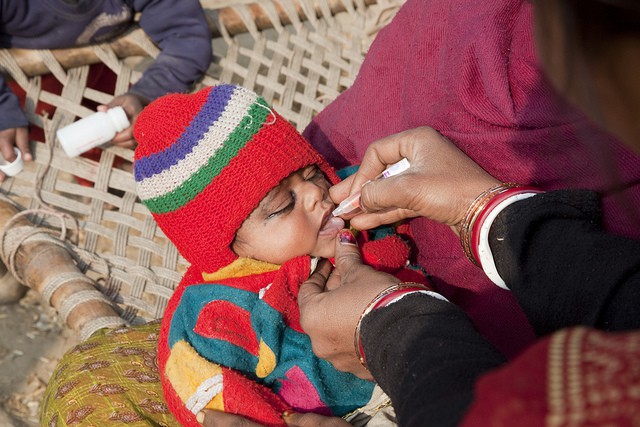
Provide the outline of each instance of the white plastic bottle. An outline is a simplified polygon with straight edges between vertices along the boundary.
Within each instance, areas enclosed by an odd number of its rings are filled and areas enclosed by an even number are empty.
[[[103,112],[97,112],[58,130],[56,134],[59,141],[66,154],[70,157],[74,157],[102,144],[111,140],[118,133],[131,125],[123,108],[118,106]]]

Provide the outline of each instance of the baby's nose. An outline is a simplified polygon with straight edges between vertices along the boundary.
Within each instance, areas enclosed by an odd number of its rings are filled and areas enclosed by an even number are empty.
[[[304,187],[305,201],[305,207],[311,209],[315,208],[317,204],[322,202],[325,198],[327,191],[310,181],[305,181]]]

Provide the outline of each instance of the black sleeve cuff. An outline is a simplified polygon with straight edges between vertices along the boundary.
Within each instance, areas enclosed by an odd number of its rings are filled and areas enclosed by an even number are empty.
[[[537,334],[541,336],[567,326],[584,325],[606,330],[626,330],[640,327],[640,318],[637,314],[637,308],[640,304],[640,242],[604,232],[601,225],[600,199],[595,192],[584,190],[564,190],[543,193],[510,205],[498,215],[489,232],[489,242],[497,269],[523,309]]]

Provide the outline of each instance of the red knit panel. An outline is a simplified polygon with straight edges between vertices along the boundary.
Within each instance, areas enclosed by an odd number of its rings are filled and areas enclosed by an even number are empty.
[[[133,156],[136,160],[161,151],[174,144],[191,122],[197,115],[208,98],[211,88],[206,88],[194,94],[171,94],[163,96],[143,109],[136,121],[134,128],[134,138],[138,141],[144,140],[144,144],[138,145]],[[165,123],[171,119],[171,126]]]
[[[286,426],[282,418],[283,411],[291,410],[291,407],[272,391],[264,386],[248,379],[237,372],[229,369],[223,368],[224,388],[223,395],[225,412],[238,414],[257,422],[261,425],[274,427]]]
[[[259,356],[259,342],[251,322],[251,313],[245,309],[231,302],[222,300],[215,300],[206,304],[201,310],[193,331],[203,337],[225,341],[243,349],[254,356]]]
[[[285,324],[297,332],[304,333],[300,325],[300,314],[297,299],[301,278],[309,277],[310,273],[310,256],[298,257],[285,263],[278,271],[273,283],[278,285],[277,287],[273,286],[264,296],[262,300],[282,314]]]
[[[409,258],[410,252],[409,246],[404,240],[397,236],[387,236],[383,238],[367,242],[361,246],[361,250],[364,262],[378,270],[389,272],[393,272],[404,267]]]
[[[169,407],[171,412],[183,427],[202,427],[197,421],[194,414],[189,411],[175,391],[166,376],[162,376],[162,385],[164,397],[168,407]]]
[[[155,216],[156,221],[182,254],[190,263],[200,266],[202,270],[211,273],[229,264],[237,257],[229,247],[242,223],[270,190],[279,184],[281,180],[297,170],[310,164],[318,164],[333,183],[339,181],[334,172],[290,124],[280,116],[274,125],[264,125],[249,143],[243,148],[238,153],[207,188],[182,208],[176,211]]]

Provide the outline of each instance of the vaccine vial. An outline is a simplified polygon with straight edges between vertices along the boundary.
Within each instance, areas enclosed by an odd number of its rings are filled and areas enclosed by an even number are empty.
[[[75,157],[93,148],[101,145],[113,139],[116,134],[131,125],[123,108],[119,106],[110,109],[105,112],[97,112],[73,123],[63,128],[57,130],[56,135],[65,153],[70,157]]]
[[[22,157],[21,152],[17,147],[13,147],[14,152],[16,155],[16,159],[9,163],[0,153],[0,170],[7,176],[14,176],[21,172],[24,166],[24,162]]]

